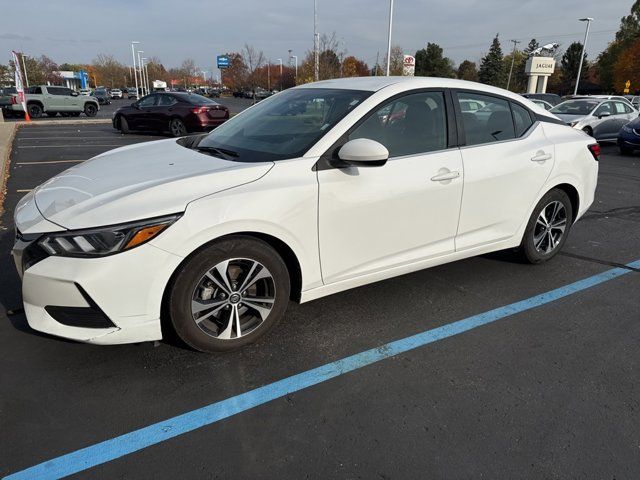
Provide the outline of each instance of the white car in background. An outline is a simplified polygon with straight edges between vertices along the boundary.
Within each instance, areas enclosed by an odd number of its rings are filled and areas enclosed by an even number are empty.
[[[572,99],[560,103],[549,111],[575,129],[581,130],[599,141],[616,141],[619,133],[623,125],[638,117],[638,113],[626,99],[609,99],[594,96],[594,97]]]
[[[534,99],[530,99],[530,101],[548,111],[552,109],[553,105],[546,101],[541,99],[537,99],[533,98]]]
[[[32,329],[89,343],[110,344],[159,340],[165,328],[173,328],[189,346],[202,351],[230,350],[254,341],[284,316],[289,299],[302,302],[410,272],[498,250],[518,248],[525,260],[537,264],[551,259],[562,249],[571,227],[592,205],[597,181],[599,145],[521,96],[498,88],[459,80],[421,77],[370,77],[322,81],[288,89],[242,112],[208,134],[132,145],[106,152],[55,177],[33,190],[19,202],[15,214],[17,237],[12,256],[22,278],[25,313]]]
[[[123,98],[123,94],[122,90],[115,88],[117,89],[112,89],[110,90],[110,94],[112,99],[119,99]]]
[[[79,92],[80,95],[83,96],[91,96],[91,89],[80,89]]]

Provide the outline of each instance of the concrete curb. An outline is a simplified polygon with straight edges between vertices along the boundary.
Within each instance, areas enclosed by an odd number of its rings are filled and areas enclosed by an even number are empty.
[[[17,123],[0,123],[0,217],[2,216],[4,200],[6,193],[6,181],[9,175],[9,159],[12,147],[13,138],[18,127]]]
[[[100,119],[88,119],[66,120],[38,120],[27,122],[23,120],[12,122],[6,122],[8,123],[23,126],[53,125],[59,126],[62,125],[74,125],[97,124],[113,124],[111,119],[102,118]]]

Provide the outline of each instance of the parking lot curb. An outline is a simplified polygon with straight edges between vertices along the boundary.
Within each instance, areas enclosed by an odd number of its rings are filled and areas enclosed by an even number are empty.
[[[9,173],[9,160],[14,136],[17,129],[17,123],[0,123],[0,218],[4,210],[4,200],[6,193],[6,183]]]
[[[111,124],[113,120],[109,119],[100,118],[102,119],[89,119],[67,120],[43,120],[33,121],[27,122],[23,120],[14,122],[12,124],[23,126],[53,125],[75,125],[98,124]]]

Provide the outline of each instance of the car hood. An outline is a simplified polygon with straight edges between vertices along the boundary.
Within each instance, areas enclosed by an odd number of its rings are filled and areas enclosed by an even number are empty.
[[[555,113],[556,116],[566,123],[578,122],[584,120],[586,117],[582,115],[565,114]]]
[[[184,211],[188,203],[198,198],[254,181],[266,174],[273,166],[272,162],[252,163],[234,162],[203,154],[177,144],[175,139],[170,139],[122,147],[100,155],[69,169],[38,187],[34,193],[35,202],[39,211],[47,220],[67,229],[83,229],[145,219]]]

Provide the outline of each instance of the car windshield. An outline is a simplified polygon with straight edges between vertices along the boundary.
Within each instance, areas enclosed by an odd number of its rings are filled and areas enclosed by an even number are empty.
[[[296,88],[272,96],[218,127],[191,148],[232,152],[234,160],[251,162],[270,161],[300,157],[328,131],[373,92],[340,89]]]
[[[587,115],[597,107],[601,102],[598,100],[568,100],[556,106],[549,111],[552,113],[556,113],[570,115],[580,115],[582,116]]]

